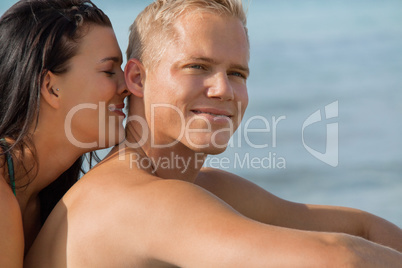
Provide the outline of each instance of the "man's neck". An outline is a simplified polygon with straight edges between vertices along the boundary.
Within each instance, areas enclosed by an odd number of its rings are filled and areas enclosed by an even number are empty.
[[[140,151],[143,152],[142,158],[138,158],[137,162],[137,166],[142,169],[147,170],[156,176],[165,179],[173,179],[194,182],[199,172],[202,167],[206,157],[204,153],[195,152],[181,143],[179,143],[167,147],[161,146],[152,146],[151,139],[147,139],[141,146]],[[126,127],[126,136],[128,147],[132,144],[138,144],[141,139],[139,134],[135,130],[137,129],[135,125],[131,125]]]
[[[201,153],[197,153],[193,151],[185,150],[176,147],[185,147],[180,144],[180,145],[172,147],[165,149],[153,149],[146,152],[147,156],[151,159],[154,164],[155,175],[162,178],[169,179],[176,179],[190,182],[194,182],[204,162],[205,158],[205,154]]]

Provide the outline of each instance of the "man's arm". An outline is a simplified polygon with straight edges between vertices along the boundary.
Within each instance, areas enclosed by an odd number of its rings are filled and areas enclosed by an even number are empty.
[[[202,171],[197,179],[196,184],[206,189],[216,195],[242,214],[257,221],[283,227],[304,230],[328,232],[336,232],[359,236],[374,242],[391,247],[402,252],[402,230],[395,225],[379,217],[360,210],[349,208],[329,206],[309,205],[291,202],[278,198],[256,185],[242,178],[230,173],[218,170],[210,169],[206,169]]]
[[[303,231],[264,224],[245,217],[234,210],[215,196],[195,185],[181,181],[169,180],[159,180],[142,186],[141,191],[131,195],[128,201],[130,211],[125,210],[125,225],[119,224],[119,231],[127,227],[126,241],[119,240],[122,244],[129,245],[134,243],[135,251],[148,258],[148,264],[152,261],[172,264],[182,267],[298,267],[398,267],[402,261],[402,255],[396,251],[376,244],[357,237],[341,234],[318,232]],[[142,215],[140,221],[137,215]]]

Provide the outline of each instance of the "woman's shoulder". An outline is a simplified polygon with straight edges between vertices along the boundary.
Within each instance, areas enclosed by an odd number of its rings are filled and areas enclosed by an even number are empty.
[[[4,174],[1,169],[0,167],[0,214],[2,215],[2,219],[6,219],[8,218],[13,219],[20,220],[21,218],[21,213],[20,208],[18,202],[11,189],[11,188],[6,181],[4,177]],[[3,220],[1,221],[3,225]]]
[[[3,219],[10,219],[6,222],[13,220],[14,221],[21,220],[21,212],[18,201],[6,179],[6,170],[7,166],[4,162],[4,157],[0,157],[0,211],[0,215],[2,215],[2,219],[0,222],[0,227],[4,227],[1,225],[5,224]]]
[[[4,179],[3,172],[0,175],[0,213],[1,217],[0,224],[0,267],[22,267],[22,261],[24,253],[24,239],[22,219],[19,204],[10,187]]]

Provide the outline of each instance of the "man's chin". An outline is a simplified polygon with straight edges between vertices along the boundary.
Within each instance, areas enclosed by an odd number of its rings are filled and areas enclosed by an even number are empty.
[[[227,145],[223,146],[224,145],[217,147],[213,145],[209,145],[211,146],[200,148],[195,147],[191,148],[197,153],[202,153],[208,155],[217,155],[222,153],[227,149]]]

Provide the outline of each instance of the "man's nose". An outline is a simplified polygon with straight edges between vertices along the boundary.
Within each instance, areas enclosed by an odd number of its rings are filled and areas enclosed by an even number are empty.
[[[210,98],[216,98],[221,100],[222,101],[230,101],[234,99],[234,93],[233,88],[230,82],[226,73],[217,73],[212,79],[212,84],[208,89],[207,96]]]

